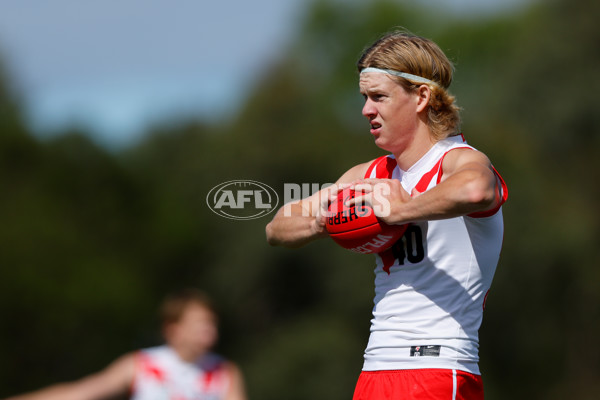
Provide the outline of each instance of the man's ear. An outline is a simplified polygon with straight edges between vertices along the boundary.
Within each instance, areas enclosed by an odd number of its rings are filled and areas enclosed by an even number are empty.
[[[431,95],[431,90],[428,85],[427,85],[422,84],[417,90],[417,110],[415,110],[419,113],[425,110],[429,104],[429,102]]]

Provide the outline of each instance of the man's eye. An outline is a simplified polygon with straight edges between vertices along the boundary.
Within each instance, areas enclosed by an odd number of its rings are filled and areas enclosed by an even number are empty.
[[[370,95],[365,94],[361,94],[364,100],[371,99],[369,100],[375,101],[379,101],[383,100],[386,96],[382,94],[368,94]]]

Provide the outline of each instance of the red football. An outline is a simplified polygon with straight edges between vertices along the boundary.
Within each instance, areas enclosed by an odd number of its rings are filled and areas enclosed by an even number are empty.
[[[390,225],[378,219],[373,210],[369,205],[358,205],[347,207],[343,204],[349,199],[354,198],[355,194],[353,190],[347,189],[339,192],[337,201],[331,203],[329,207],[330,214],[327,219],[326,224],[326,228],[330,236],[336,243],[345,248],[352,251],[364,254],[377,253],[384,251],[391,247],[396,241],[402,237],[407,228],[407,225]]]

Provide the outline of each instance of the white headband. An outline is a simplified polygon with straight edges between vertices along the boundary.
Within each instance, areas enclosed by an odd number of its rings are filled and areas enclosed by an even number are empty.
[[[431,80],[415,75],[394,70],[386,69],[382,69],[370,67],[362,69],[360,73],[364,73],[373,72],[383,73],[400,77],[419,83],[430,84],[437,86],[439,86],[439,84]]]

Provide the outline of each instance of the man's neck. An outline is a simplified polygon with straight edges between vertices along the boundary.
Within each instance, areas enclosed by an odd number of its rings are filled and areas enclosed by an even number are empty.
[[[190,363],[192,363],[196,361],[203,356],[206,352],[200,352],[189,349],[188,349],[181,347],[177,347],[171,346],[171,347],[181,360]]]
[[[414,137],[413,141],[409,143],[403,151],[394,154],[398,166],[401,170],[406,171],[422,158],[435,144],[436,142],[430,134],[428,130],[421,132]]]

